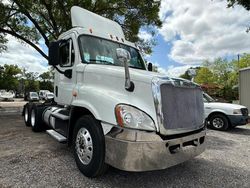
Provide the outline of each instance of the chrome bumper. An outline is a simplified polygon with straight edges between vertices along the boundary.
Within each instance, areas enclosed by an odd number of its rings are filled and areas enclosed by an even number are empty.
[[[206,131],[202,131],[198,133],[179,138],[168,140],[162,140],[160,136],[154,133],[150,133],[143,131],[139,131],[121,130],[113,131],[105,136],[106,148],[106,155],[105,162],[110,165],[119,169],[129,171],[147,171],[163,169],[170,167],[183,162],[192,158],[202,153],[205,149],[205,139]]]

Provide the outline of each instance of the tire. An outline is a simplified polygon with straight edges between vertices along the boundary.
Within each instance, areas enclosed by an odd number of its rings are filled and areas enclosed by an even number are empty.
[[[28,102],[24,107],[23,113],[25,125],[29,127],[31,126],[30,117],[31,113],[30,115],[30,109],[31,111],[30,106]]]
[[[73,133],[73,147],[74,157],[77,165],[79,169],[85,176],[90,177],[96,177],[100,176],[105,173],[108,167],[108,166],[105,162],[105,141],[103,131],[101,126],[99,122],[93,117],[89,115],[85,115],[77,120]]]
[[[34,104],[31,109],[30,114],[30,122],[32,129],[32,131],[36,132],[40,132],[46,130],[46,126],[42,119],[42,116],[44,109],[45,111],[45,107],[36,105]]]
[[[224,130],[224,131],[228,129],[229,127],[229,122],[226,116],[222,114],[216,114],[212,115],[209,119],[209,124],[210,122],[209,127],[211,127],[212,129],[219,130]]]

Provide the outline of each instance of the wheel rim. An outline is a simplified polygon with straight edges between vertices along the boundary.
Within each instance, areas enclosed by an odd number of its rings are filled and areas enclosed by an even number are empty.
[[[82,128],[78,131],[76,139],[76,150],[78,157],[83,164],[86,165],[90,163],[92,159],[93,153],[93,145],[92,138],[89,132],[86,128]]]
[[[28,108],[26,106],[25,110],[24,119],[25,117],[25,122],[28,122]]]
[[[218,129],[223,127],[224,125],[224,123],[222,119],[220,118],[214,118],[212,122],[212,123],[215,128],[219,128]]]
[[[31,117],[31,124],[33,128],[35,124],[35,112],[32,108]]]

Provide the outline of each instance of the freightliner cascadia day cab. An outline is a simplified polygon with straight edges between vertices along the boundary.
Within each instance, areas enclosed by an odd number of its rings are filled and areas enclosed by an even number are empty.
[[[95,177],[103,174],[109,165],[122,170],[131,171],[148,171],[162,169],[181,163],[198,155],[205,150],[204,108],[201,88],[195,83],[181,79],[171,78],[158,73],[150,72],[144,62],[137,45],[125,40],[123,31],[119,24],[81,8],[73,6],[71,10],[72,29],[62,34],[56,42],[52,42],[49,49],[49,64],[55,68],[54,91],[55,97],[53,102],[37,103],[27,103],[24,107],[23,115],[26,125],[31,127],[34,132],[46,130],[50,135],[60,142],[65,143],[72,147],[76,163],[81,172],[88,177]]]

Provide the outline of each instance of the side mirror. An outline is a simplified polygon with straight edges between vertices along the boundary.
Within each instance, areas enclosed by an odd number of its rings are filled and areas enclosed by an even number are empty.
[[[153,66],[152,63],[149,62],[148,65],[148,71],[152,71],[153,70]]]
[[[116,54],[119,61],[124,63],[128,63],[126,62],[130,61],[131,57],[129,52],[126,50],[122,48],[117,48],[116,50]]]
[[[59,64],[60,60],[60,52],[59,54],[60,41],[55,41],[57,42],[51,42],[49,46],[49,65],[55,66]]]
[[[125,89],[128,91],[132,92],[134,89],[134,83],[130,80],[129,67],[129,62],[131,58],[129,51],[126,50],[122,48],[117,48],[116,50],[116,54],[119,61],[123,63],[125,68]]]

